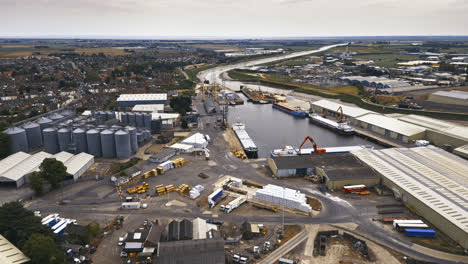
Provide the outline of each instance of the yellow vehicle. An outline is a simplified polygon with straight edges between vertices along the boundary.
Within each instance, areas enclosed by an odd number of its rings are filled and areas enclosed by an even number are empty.
[[[131,188],[130,188],[126,190],[128,192],[126,193],[132,194],[137,192],[137,188],[135,187]]]
[[[164,174],[164,172],[163,168],[159,167],[156,168],[158,174],[160,175]]]

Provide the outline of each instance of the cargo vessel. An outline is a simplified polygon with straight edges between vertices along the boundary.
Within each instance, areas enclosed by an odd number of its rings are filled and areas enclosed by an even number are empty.
[[[346,135],[350,135],[354,134],[354,129],[346,123],[333,121],[323,117],[317,114],[310,114],[309,117],[310,122],[318,124],[331,129],[341,134]]]
[[[258,158],[258,148],[248,134],[245,129],[245,125],[241,123],[237,123],[232,126],[232,128],[236,136],[241,144],[243,149],[245,153],[248,158]]]
[[[275,100],[273,95],[259,91],[256,91],[252,89],[241,86],[241,91],[248,99],[248,101],[250,101],[253,103],[262,104],[266,104],[271,103]]]
[[[307,117],[307,113],[301,110],[300,107],[297,107],[293,109],[286,105],[276,102],[274,102],[272,106],[272,107],[280,110],[290,114],[297,117],[303,118]]]
[[[308,155],[313,154],[314,150],[315,149],[311,148],[306,149],[304,148],[299,151],[299,150],[291,146],[286,146],[284,147],[285,148],[272,150],[270,154],[271,157],[284,156],[289,156]],[[333,147],[323,148],[326,150],[325,154],[339,154],[348,153],[352,151],[367,149],[372,150],[374,146],[368,145],[360,145],[356,146],[349,146],[337,147]]]

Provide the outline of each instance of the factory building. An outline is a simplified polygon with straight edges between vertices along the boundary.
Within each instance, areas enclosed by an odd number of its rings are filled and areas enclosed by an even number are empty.
[[[119,107],[134,107],[135,105],[150,104],[166,104],[167,100],[167,94],[121,94],[117,100],[116,105]]]
[[[33,171],[39,171],[39,167],[43,160],[47,158],[54,158],[64,163],[67,168],[67,174],[75,180],[79,178],[94,162],[94,156],[84,153],[82,153],[75,155],[65,152],[61,152],[54,155],[46,152],[41,151],[32,155],[22,152],[18,152],[7,157],[0,161],[0,185],[14,185],[19,187],[27,183],[27,178]]]
[[[137,104],[139,105],[135,105],[132,109],[132,112],[143,112],[156,113],[160,113],[164,112],[164,104]]]
[[[429,97],[428,100],[433,102],[445,104],[452,104],[459,105],[468,106],[468,92],[452,90],[453,91],[440,91],[432,93]]]
[[[396,118],[404,122],[422,127],[427,129],[425,135],[425,139],[429,141],[435,146],[447,148],[449,150],[468,144],[468,128],[464,126],[460,126],[456,124],[448,122],[442,121],[436,119],[418,115],[402,115]]]
[[[330,115],[334,117],[338,118],[341,113],[337,110],[341,106],[343,110],[343,118],[349,121],[351,125],[356,125],[357,123],[356,119],[364,115],[371,113],[376,113],[362,108],[349,106],[337,103],[332,101],[326,100],[320,100],[315,102],[311,103],[311,107],[314,112],[319,113],[326,113],[326,115]]]
[[[405,148],[395,148],[380,150],[360,150],[353,152],[355,156],[372,168],[382,177],[382,184],[386,186],[393,191],[395,198],[401,200],[409,207],[466,249],[468,249],[468,161],[454,155],[436,147],[430,146],[429,147]]]
[[[367,186],[378,185],[380,182],[380,178],[378,174],[372,169],[366,166],[361,165],[357,167],[337,168],[324,168],[316,167],[316,174],[323,179],[323,181],[329,190],[339,190],[348,185],[358,185],[362,184]]]
[[[411,86],[410,84],[406,82],[401,80],[384,78],[380,77],[370,76],[347,76],[345,77],[341,77],[342,80],[350,82],[358,82],[365,86],[371,87],[379,89],[383,89],[396,88],[407,87]]]
[[[356,126],[370,131],[393,140],[398,141],[405,143],[409,143],[413,140],[417,140],[424,139],[426,130],[425,128],[408,123],[389,117],[378,114],[371,113],[358,117],[356,120]]]

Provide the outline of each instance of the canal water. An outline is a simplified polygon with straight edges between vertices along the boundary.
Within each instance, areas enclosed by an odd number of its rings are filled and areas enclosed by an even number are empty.
[[[347,136],[341,135],[331,130],[309,122],[309,118],[297,118],[280,110],[273,108],[271,104],[254,104],[247,101],[245,96],[239,94],[245,101],[244,105],[240,105],[229,107],[228,114],[228,120],[230,124],[240,122],[246,124],[246,130],[257,146],[259,158],[264,158],[269,156],[272,150],[282,148],[283,145],[289,145],[298,148],[302,141],[307,136],[313,138],[319,148],[326,147],[354,146],[359,145],[371,145],[378,149],[383,147],[364,138],[356,136]],[[307,142],[302,148],[312,148],[311,142]]]

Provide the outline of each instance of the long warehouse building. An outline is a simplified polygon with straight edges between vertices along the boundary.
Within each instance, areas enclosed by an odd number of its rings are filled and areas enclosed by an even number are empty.
[[[134,107],[135,105],[152,104],[166,104],[167,100],[167,94],[166,94],[160,93],[162,94],[121,94],[117,100],[115,104],[119,107]]]
[[[401,200],[409,207],[413,209],[419,214],[466,249],[468,249],[468,161],[433,146],[428,147],[406,148],[396,148],[380,150],[360,150],[352,153],[382,176],[382,183],[393,191],[396,198]]]

